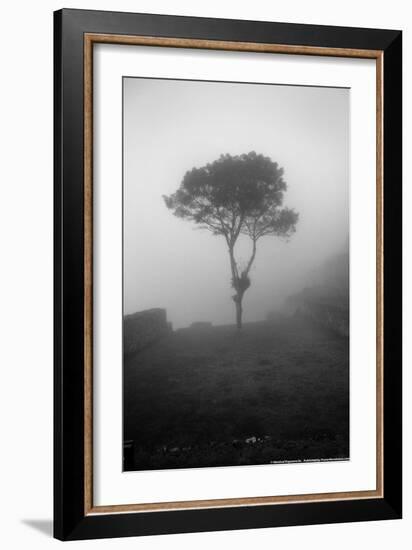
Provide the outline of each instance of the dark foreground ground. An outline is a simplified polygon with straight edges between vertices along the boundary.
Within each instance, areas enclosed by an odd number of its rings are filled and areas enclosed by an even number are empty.
[[[239,335],[233,326],[223,326],[200,330],[188,329],[175,332],[151,347],[124,360],[124,440],[128,442],[124,453],[124,470],[132,470],[261,464],[272,462],[302,460],[343,459],[349,457],[349,350],[348,339],[336,336],[311,323],[295,319],[279,318],[269,322],[246,324]]]

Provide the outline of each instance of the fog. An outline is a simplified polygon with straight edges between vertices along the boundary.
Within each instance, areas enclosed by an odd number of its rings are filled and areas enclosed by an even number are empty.
[[[225,239],[197,227],[194,223],[177,218],[166,207],[161,196],[176,192],[186,171],[215,160],[223,153],[240,154],[252,151],[268,156],[284,168],[288,189],[284,196],[284,205],[300,213],[296,231],[288,242],[269,235],[259,240],[256,259],[250,273],[252,283],[244,298],[244,323],[264,319],[268,313],[281,305],[284,299],[311,283],[320,264],[347,246],[349,226],[349,89],[126,78],[124,82],[124,310],[126,314],[156,307],[164,308],[175,329],[199,321],[209,321],[216,324],[234,324],[234,308],[229,259]],[[242,237],[235,248],[238,258],[245,261],[250,253],[250,242]]]

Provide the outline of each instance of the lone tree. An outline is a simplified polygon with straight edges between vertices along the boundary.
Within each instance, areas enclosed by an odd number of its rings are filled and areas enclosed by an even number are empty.
[[[232,278],[231,283],[235,293],[232,297],[236,308],[236,322],[239,330],[242,326],[242,303],[245,292],[251,285],[249,274],[256,256],[258,240],[265,236],[290,237],[295,231],[298,215],[294,210],[282,208],[284,192],[288,189],[283,177],[283,169],[269,158],[254,152],[237,156],[221,155],[219,159],[201,168],[194,168],[186,173],[178,190],[169,196],[163,196],[167,207],[178,217],[189,220],[210,231],[214,235],[220,235],[225,238],[228,248]],[[235,257],[235,246],[240,234],[250,238],[252,245],[250,258],[244,266],[240,266]]]

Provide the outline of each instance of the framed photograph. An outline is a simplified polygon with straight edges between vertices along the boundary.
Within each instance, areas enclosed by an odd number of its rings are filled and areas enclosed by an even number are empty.
[[[402,33],[398,31],[63,9],[55,13],[55,537],[66,540],[401,518],[402,503],[401,354]]]

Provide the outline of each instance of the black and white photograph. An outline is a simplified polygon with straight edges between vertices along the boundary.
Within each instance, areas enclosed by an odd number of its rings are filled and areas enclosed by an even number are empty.
[[[350,352],[349,329],[350,247],[349,216],[349,124],[350,92],[348,88],[123,77],[123,470],[132,471],[273,464],[300,462],[343,461],[350,460],[349,401]]]

